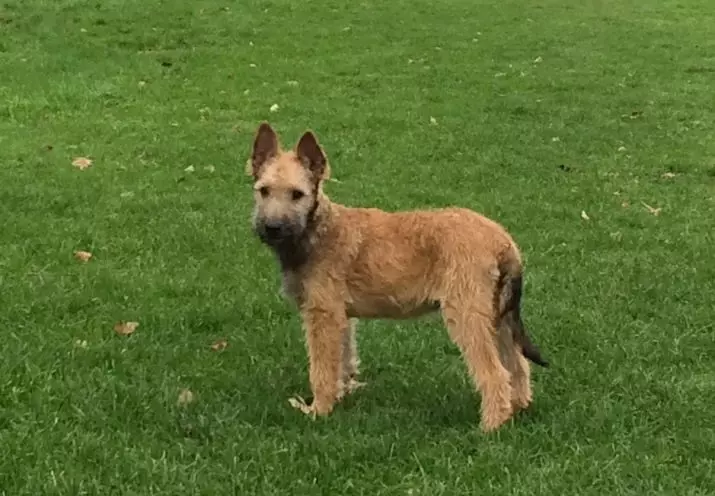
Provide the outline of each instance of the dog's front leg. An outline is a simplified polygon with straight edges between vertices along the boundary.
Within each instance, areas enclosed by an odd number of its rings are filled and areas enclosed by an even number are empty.
[[[358,352],[356,333],[358,320],[355,318],[349,319],[349,324],[343,333],[342,373],[338,398],[341,399],[346,395],[351,394],[360,388],[366,386],[366,383],[358,381],[359,368],[360,362]]]
[[[330,310],[317,308],[302,311],[310,363],[309,374],[310,383],[314,401],[309,405],[292,399],[291,404],[305,413],[312,416],[319,415],[327,415],[332,411],[339,394],[342,369],[343,335],[349,324],[344,310],[340,309]]]

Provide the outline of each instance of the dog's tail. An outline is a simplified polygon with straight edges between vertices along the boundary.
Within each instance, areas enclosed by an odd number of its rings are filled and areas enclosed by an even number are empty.
[[[521,317],[521,301],[523,285],[523,271],[521,263],[515,256],[499,263],[500,279],[500,287],[498,293],[499,304],[498,309],[502,325],[506,327],[512,331],[515,342],[521,346],[523,355],[531,361],[543,367],[548,367],[550,363],[542,357],[537,346],[531,341]]]

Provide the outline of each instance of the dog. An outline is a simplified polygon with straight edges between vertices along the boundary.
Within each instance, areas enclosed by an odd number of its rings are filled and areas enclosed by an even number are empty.
[[[454,207],[440,209],[388,212],[374,208],[353,208],[330,201],[322,186],[330,176],[330,164],[313,131],[306,131],[292,150],[284,150],[272,126],[265,121],[257,128],[246,172],[253,177],[254,210],[252,220],[253,232],[276,255],[282,274],[282,290],[296,305],[302,317],[309,359],[309,379],[313,397],[311,404],[299,397],[290,398],[290,404],[313,418],[330,414],[339,400],[366,384],[358,380],[359,361],[355,334],[357,319],[406,319],[439,311],[451,338],[461,351],[469,373],[482,397],[480,428],[486,433],[497,429],[532,402],[530,367],[526,359],[545,367],[549,365],[529,337],[520,314],[523,274],[521,254],[513,239],[501,225],[469,209]]]

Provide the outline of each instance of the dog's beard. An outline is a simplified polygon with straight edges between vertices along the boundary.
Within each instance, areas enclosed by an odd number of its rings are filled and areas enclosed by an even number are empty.
[[[308,258],[307,239],[299,238],[301,239],[291,239],[272,247],[279,259],[283,271],[296,270],[306,262]]]
[[[261,242],[270,248],[276,255],[280,262],[283,272],[295,270],[304,264],[308,258],[308,247],[309,239],[307,229],[301,226],[291,231],[288,235],[278,238],[267,237],[264,232],[257,223],[254,222],[254,231]]]
[[[294,222],[293,226],[288,235],[277,238],[266,237],[260,226],[260,217],[257,210],[254,211],[253,223],[254,231],[261,241],[261,242],[270,247],[280,261],[282,272],[293,271],[299,268],[307,262],[310,252],[310,235],[315,227],[315,216],[318,206],[318,202],[316,197],[307,217]]]

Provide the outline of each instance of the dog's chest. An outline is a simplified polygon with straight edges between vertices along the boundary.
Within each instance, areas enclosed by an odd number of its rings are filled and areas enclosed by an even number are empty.
[[[291,270],[286,270],[282,272],[282,277],[281,294],[295,303],[299,305],[303,299],[303,289],[301,281],[297,273]]]

